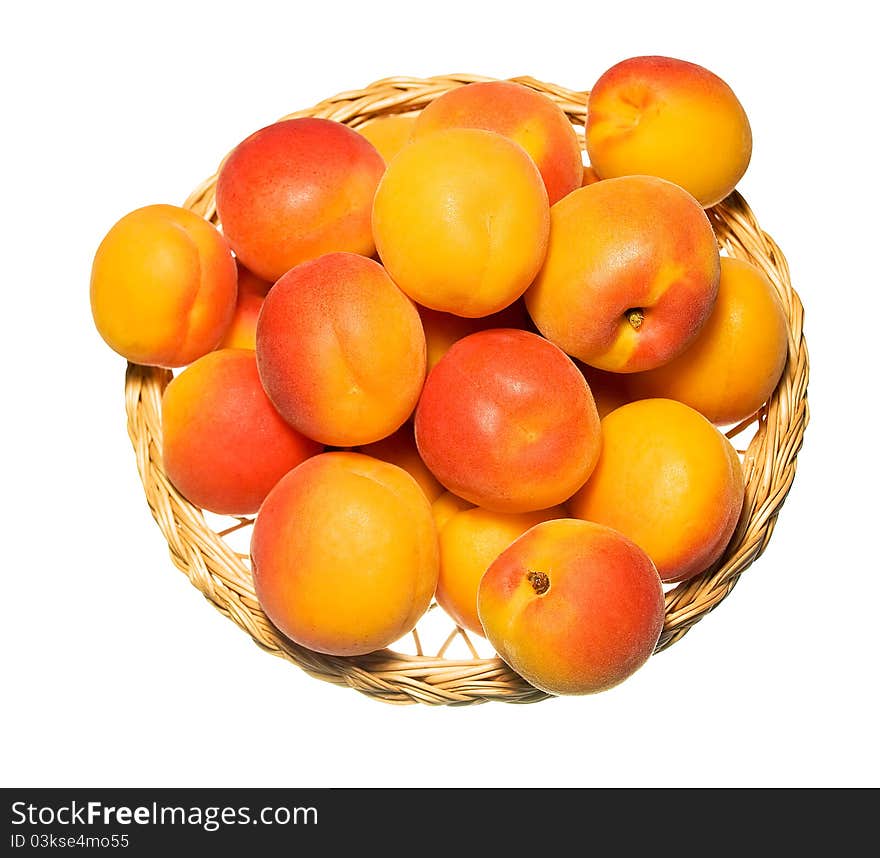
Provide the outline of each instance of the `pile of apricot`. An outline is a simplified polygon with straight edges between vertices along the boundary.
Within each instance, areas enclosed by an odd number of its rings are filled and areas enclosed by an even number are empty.
[[[129,212],[110,229],[96,251],[91,280],[92,318],[106,343],[130,362],[175,369],[162,401],[162,465],[176,491],[204,511],[255,518],[249,550],[255,593],[267,616],[290,640],[321,653],[350,657],[390,646],[411,630],[434,600],[464,629],[484,637],[516,673],[550,694],[588,694],[618,685],[648,660],[662,634],[665,586],[701,574],[723,555],[742,511],[744,484],[741,463],[723,428],[750,418],[764,405],[779,381],[787,355],[787,318],[770,280],[753,264],[722,255],[706,209],[730,195],[748,167],[753,142],[747,116],[728,83],[700,65],[665,57],[633,57],[602,73],[589,95],[584,146],[566,113],[545,93],[513,81],[476,82],[453,88],[416,113],[375,117],[355,130],[335,120],[298,118],[274,122],[239,142],[221,166],[216,183],[217,225],[179,206],[149,205]]]

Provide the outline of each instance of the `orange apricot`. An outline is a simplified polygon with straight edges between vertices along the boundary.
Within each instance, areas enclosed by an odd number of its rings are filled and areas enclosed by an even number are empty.
[[[437,582],[439,559],[437,537],[428,500],[414,479],[400,467],[359,453],[325,452],[313,457],[286,474],[269,493],[256,518],[251,538],[251,556],[256,596],[267,617],[291,640],[314,651],[341,656],[359,655],[387,647],[412,630],[431,602]]]
[[[222,234],[205,219],[182,207],[160,204],[138,208],[118,220],[101,241],[93,261],[90,286],[90,300],[94,323],[101,336],[112,349],[133,363],[173,368],[187,365],[216,347],[233,318],[237,294],[237,271],[232,253]]]
[[[430,502],[434,502],[445,491],[421,459],[415,442],[412,424],[408,421],[394,433],[373,443],[361,446],[358,451],[378,459],[397,465],[409,473],[417,482]]]
[[[631,539],[650,556],[664,582],[683,581],[704,571],[721,557],[736,527],[744,497],[744,479],[739,459],[730,441],[699,412],[677,401],[657,398],[634,401],[613,411],[602,420],[602,451],[592,475],[568,504],[572,516],[612,527]]]
[[[272,283],[259,278],[236,259],[238,275],[238,297],[232,319],[220,343],[217,348],[244,348],[255,350],[256,326],[263,299],[271,287]]]
[[[233,316],[217,348],[234,348],[256,350],[256,326],[263,300],[261,296],[250,291],[239,290],[238,296]]]
[[[369,141],[377,150],[387,165],[401,149],[410,141],[417,118],[417,114],[388,114],[382,115],[358,127],[357,131]]]
[[[436,498],[432,504],[432,512],[435,522],[436,528],[439,534],[447,522],[459,511],[472,508],[475,505],[449,491],[444,491],[441,495]]]
[[[372,217],[374,241],[380,258],[394,282],[417,303],[429,308],[468,317],[483,317],[499,311],[521,296],[543,263],[549,231],[549,209],[546,191],[535,164],[518,144],[494,132],[471,129],[451,129],[427,135],[407,145],[388,166],[376,192]]]
[[[752,133],[745,110],[730,86],[714,73],[697,64],[664,56],[640,56],[623,60],[603,73],[590,92],[585,130],[587,151],[592,165],[602,179],[641,174],[658,176],[682,186],[705,207],[715,205],[732,191],[747,169],[752,152]]]

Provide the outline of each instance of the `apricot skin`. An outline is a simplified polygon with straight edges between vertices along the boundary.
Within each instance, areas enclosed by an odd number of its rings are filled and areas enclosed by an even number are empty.
[[[314,651],[341,656],[365,654],[388,646],[412,630],[432,600],[438,575],[439,554],[430,505],[415,480],[401,468],[359,453],[327,452],[311,458],[284,476],[268,495],[257,516],[251,539],[251,555],[256,595],[268,618],[291,640]]]
[[[523,149],[504,136],[484,130],[455,128],[432,133],[410,143],[391,161],[376,191],[372,217],[373,233],[378,255],[394,282],[416,302],[428,308],[467,317],[483,317],[504,309],[522,295],[542,265],[549,233],[549,201],[539,171]]]
[[[461,498],[449,491],[445,491],[435,499],[432,504],[432,512],[438,534],[441,532],[445,525],[455,514],[462,510],[473,508],[475,505]]]
[[[711,311],[717,295],[720,272],[719,250],[709,219],[693,197],[675,184],[649,176],[629,176],[586,185],[552,206],[550,243],[542,269],[525,295],[525,303],[538,330],[567,353],[596,368],[616,372],[636,372],[660,366],[677,356],[693,341]]]
[[[182,370],[166,387],[162,397],[163,465],[165,473],[182,495],[201,508],[220,514],[253,515],[275,483],[291,469],[321,450],[321,444],[303,436],[286,423],[271,404],[260,383],[253,350],[223,349],[208,353]]]
[[[426,372],[426,345],[420,318],[411,300],[400,291],[377,262],[353,253],[332,253],[298,265],[278,280],[265,298],[256,328],[256,352],[260,376],[268,395],[284,418],[302,433],[328,445],[345,447],[371,443],[394,433],[410,417],[420,395]]]
[[[240,289],[232,318],[217,348],[240,348],[254,351],[256,347],[256,326],[263,301],[263,297],[253,292]]]
[[[553,695],[580,695],[603,692],[625,681],[647,662],[655,649],[664,623],[664,596],[661,581],[649,556],[617,531],[591,522],[569,519],[554,519],[533,526],[503,551],[484,574],[478,590],[478,614],[488,639],[503,660],[533,686]]]
[[[297,264],[330,252],[343,251],[372,256],[374,249],[371,228],[371,213],[374,193],[386,165],[377,151],[361,134],[333,120],[306,117],[280,121],[257,131],[237,145],[219,169],[216,191],[216,205],[224,234],[241,262],[259,277],[272,283]]]
[[[417,114],[386,114],[378,117],[358,127],[357,131],[369,141],[377,150],[387,165],[406,144],[410,141],[417,118]]]
[[[664,582],[678,582],[699,575],[721,557],[737,525],[744,498],[744,479],[738,455],[729,440],[699,412],[675,400],[657,398],[634,401],[614,410],[602,420],[603,449],[591,477],[567,505],[573,516],[612,527],[631,539],[650,556]]]
[[[422,321],[426,339],[428,372],[432,369],[455,342],[472,333],[491,328],[518,328],[531,330],[531,321],[521,299],[498,312],[485,317],[475,318],[468,318],[434,310],[419,305],[418,310]]]
[[[699,65],[670,57],[643,56],[625,59],[602,74],[590,92],[585,132],[587,150],[592,167],[602,179],[639,174],[658,176],[678,184],[690,193],[705,207],[715,205],[731,193],[746,171],[751,157],[752,137],[749,121],[742,105],[728,84],[714,73]]]
[[[378,441],[360,447],[358,451],[378,459],[397,465],[409,473],[417,482],[430,502],[434,502],[445,491],[421,459],[415,442],[412,424],[408,421],[394,433]]]
[[[563,503],[584,483],[594,467],[601,445],[598,413],[588,385],[575,365],[561,350],[537,334],[515,329],[490,329],[472,334],[456,342],[428,375],[415,414],[415,438],[423,460],[440,482],[449,490],[475,504],[498,512],[530,512]]]
[[[98,332],[112,349],[133,363],[171,368],[183,367],[217,347],[232,318],[237,298],[237,273],[234,259],[227,242],[212,224],[190,211],[177,206],[158,204],[134,210],[117,221],[99,244],[92,266],[90,288],[91,309]]]

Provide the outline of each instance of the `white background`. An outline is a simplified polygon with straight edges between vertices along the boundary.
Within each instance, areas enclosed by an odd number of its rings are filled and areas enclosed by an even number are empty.
[[[193,3],[16,3],[4,20],[2,137],[3,413],[2,769],[3,786],[878,786],[880,580],[877,465],[878,331],[876,52],[861,1],[826,4],[509,2]],[[311,678],[291,664],[268,655],[210,605],[175,567],[145,502],[125,428],[122,361],[95,332],[88,305],[89,270],[96,245],[118,217],[153,201],[180,203],[242,137],[291,111],[391,74],[422,76],[464,71],[502,77],[526,74],[583,90],[618,59],[648,52],[700,62],[726,79],[747,109],[754,133],[754,158],[739,188],[785,253],[806,311],[812,415],[794,484],[768,548],[724,602],[681,640],[615,689],[592,697],[557,699],[530,706],[394,707]]]

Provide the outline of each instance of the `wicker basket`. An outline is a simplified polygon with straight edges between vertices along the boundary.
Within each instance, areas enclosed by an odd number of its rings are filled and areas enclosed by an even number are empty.
[[[461,705],[493,701],[524,703],[544,700],[548,695],[530,686],[491,652],[484,658],[462,630],[454,627],[436,655],[424,653],[418,629],[412,635],[412,652],[385,650],[359,657],[333,657],[306,650],[287,639],[267,620],[255,597],[246,548],[233,547],[232,536],[247,538],[252,518],[234,518],[219,524],[176,492],[164,473],[161,452],[161,396],[172,375],[168,370],[128,364],[125,382],[127,425],[149,508],[168,544],[172,561],[216,608],[245,630],[261,648],[289,660],[315,678],[352,688],[383,702]],[[742,573],[763,553],[795,475],[796,460],[808,420],[807,388],[809,364],[803,332],[803,307],[791,285],[787,262],[777,245],[761,228],[742,196],[736,191],[708,213],[723,252],[755,263],[770,277],[783,304],[788,322],[788,359],[781,379],[770,400],[754,417],[726,433],[741,449],[746,487],[743,511],[734,535],[721,559],[699,576],[666,590],[666,621],[656,651],[668,648],[729,595]],[[310,116],[334,119],[355,128],[380,115],[417,111],[443,93],[470,82],[491,79],[472,75],[452,75],[420,79],[403,77],[381,80],[360,90],[346,92],[284,118]],[[548,96],[565,111],[582,140],[588,94],[523,77],[513,79]],[[215,174],[194,191],[183,205],[216,223]],[[463,657],[449,657],[451,643],[458,636],[468,648]]]

